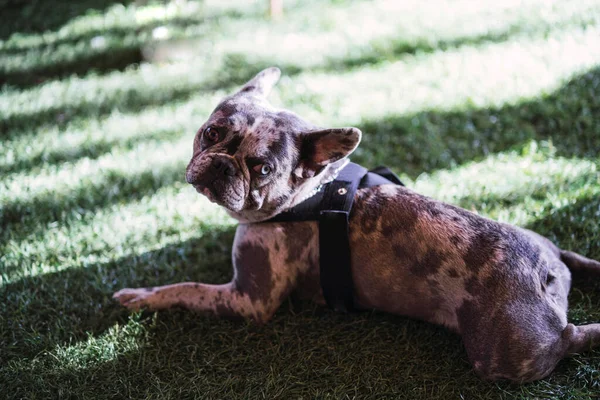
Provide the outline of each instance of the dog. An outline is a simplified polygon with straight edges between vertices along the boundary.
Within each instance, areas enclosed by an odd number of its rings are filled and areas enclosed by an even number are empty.
[[[491,220],[457,207],[434,200],[398,185],[383,185],[357,190],[349,218],[349,237],[355,302],[359,309],[379,310],[443,325],[461,336],[468,356],[477,374],[487,380],[534,381],[548,376],[563,357],[589,349],[600,342],[600,323],[576,326],[567,321],[567,297],[571,283],[571,271],[600,276],[600,263],[569,251],[561,250],[549,240],[531,231]],[[317,221],[261,223],[301,202],[334,177],[362,139],[358,128],[319,128],[291,112],[274,108],[266,98],[281,75],[278,68],[269,68],[259,73],[238,91],[221,102],[195,135],[193,146],[193,155],[186,170],[186,180],[211,201],[225,208],[232,217],[239,221],[232,250],[234,276],[231,282],[220,285],[186,282],[151,288],[121,289],[113,297],[129,309],[164,309],[176,306],[226,317],[244,317],[265,324],[290,293],[324,304],[319,278],[319,242]]]

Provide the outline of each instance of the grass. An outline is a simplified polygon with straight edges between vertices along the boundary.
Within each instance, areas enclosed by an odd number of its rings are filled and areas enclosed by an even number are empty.
[[[481,2],[436,0],[424,7],[422,2],[286,1],[283,21],[268,21],[265,1],[114,2],[90,0],[82,2],[55,2],[51,10],[39,2],[9,1],[0,4],[0,223],[0,398],[249,398],[597,398],[600,394],[600,349],[562,361],[549,379],[526,385],[483,382],[473,374],[458,337],[437,326],[381,313],[342,315],[302,302],[288,300],[266,326],[194,315],[180,310],[131,314],[110,300],[117,289],[186,281],[225,282],[231,278],[230,251],[236,225],[224,212],[199,196],[183,182],[183,171],[190,155],[193,134],[221,97],[265,66],[281,65],[285,75],[271,99],[323,125],[356,125],[366,137],[353,159],[366,165],[388,164],[414,190],[500,220],[533,229],[565,247],[600,260],[600,20],[600,1],[529,1]],[[570,295],[569,320],[581,323],[600,322],[600,282],[578,278]]]

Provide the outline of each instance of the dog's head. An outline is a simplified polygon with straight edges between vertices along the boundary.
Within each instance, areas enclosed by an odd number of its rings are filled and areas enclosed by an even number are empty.
[[[317,186],[331,174],[334,168],[345,162],[344,158],[354,151],[361,139],[361,132],[356,128],[320,129],[291,112],[273,108],[266,98],[280,77],[280,71],[276,68],[268,68],[258,74],[233,95],[227,97],[219,104],[196,134],[193,146],[193,155],[186,171],[186,180],[212,201],[226,208],[233,217],[245,222],[252,222],[266,219],[296,204],[305,195]]]

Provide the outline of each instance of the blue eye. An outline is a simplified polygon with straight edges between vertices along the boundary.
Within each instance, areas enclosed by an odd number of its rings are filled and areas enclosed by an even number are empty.
[[[266,175],[270,173],[271,171],[271,167],[267,165],[263,164],[262,168],[261,166],[261,172],[260,170],[261,175]]]
[[[253,169],[254,171],[262,176],[266,176],[267,175],[272,171],[272,167],[270,165],[264,164],[260,164],[253,167]]]

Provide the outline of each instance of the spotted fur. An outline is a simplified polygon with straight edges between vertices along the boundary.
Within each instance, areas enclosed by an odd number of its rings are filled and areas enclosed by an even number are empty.
[[[433,200],[400,186],[384,185],[358,190],[350,217],[350,241],[355,300],[360,308],[380,310],[440,324],[461,335],[469,358],[478,374],[487,379],[507,379],[518,382],[530,381],[546,377],[562,358],[600,343],[600,324],[576,326],[567,322],[567,298],[571,282],[571,271],[600,276],[600,263],[577,254],[559,249],[547,239],[530,231],[493,221],[456,207]],[[225,207],[232,216],[240,221],[233,247],[234,278],[229,284],[215,285],[187,282],[153,288],[123,289],[113,296],[129,308],[163,309],[178,306],[222,316],[250,318],[260,322],[267,322],[284,299],[293,292],[302,297],[324,304],[319,278],[318,228],[315,222],[257,223],[299,203],[321,184],[330,180],[359,142],[361,134],[356,128],[320,129],[288,111],[275,109],[265,99],[279,77],[279,70],[272,68],[260,73],[239,91],[221,102],[194,138],[193,156],[187,168],[186,179],[211,200]],[[257,175],[256,168],[268,164],[271,172],[265,176]],[[204,134],[209,127],[214,130],[210,135]]]

